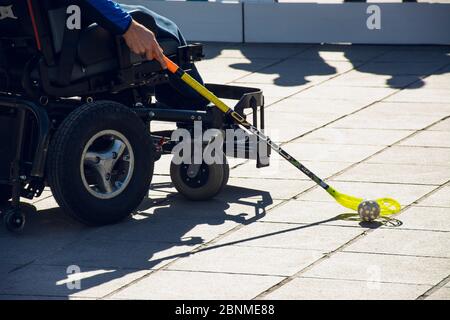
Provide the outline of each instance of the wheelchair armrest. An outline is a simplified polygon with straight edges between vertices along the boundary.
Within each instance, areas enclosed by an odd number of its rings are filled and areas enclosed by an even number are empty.
[[[184,65],[188,65],[201,60],[205,57],[203,53],[203,45],[199,43],[193,43],[195,44],[190,44],[183,46],[178,47],[177,54],[177,61],[178,65],[182,66]]]

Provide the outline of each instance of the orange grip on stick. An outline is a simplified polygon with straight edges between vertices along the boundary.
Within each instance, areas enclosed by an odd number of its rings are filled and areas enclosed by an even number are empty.
[[[168,58],[165,56],[164,55],[164,59],[166,63],[167,69],[172,73],[176,73],[179,68],[178,65],[177,65]]]

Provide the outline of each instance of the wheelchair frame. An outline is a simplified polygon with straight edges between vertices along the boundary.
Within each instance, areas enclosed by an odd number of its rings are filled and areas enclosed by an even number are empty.
[[[45,51],[27,63],[21,83],[26,94],[18,94],[14,92],[0,93],[0,116],[7,117],[14,121],[15,133],[15,147],[10,163],[9,178],[0,180],[0,184],[12,186],[12,196],[9,208],[4,211],[4,217],[12,218],[12,225],[6,225],[11,231],[21,230],[26,219],[20,209],[20,197],[32,199],[41,195],[47,183],[46,164],[50,141],[59,124],[59,117],[65,117],[84,103],[93,101],[95,94],[106,92],[121,92],[128,89],[165,83],[169,80],[166,72],[154,72],[156,61],[151,61],[134,66],[130,60],[130,55],[121,38],[117,36],[116,43],[119,62],[118,77],[121,81],[105,86],[96,87],[91,80],[74,85],[55,87],[48,78],[48,63]],[[224,129],[230,123],[223,114],[211,105],[204,110],[189,110],[169,109],[158,102],[135,100],[127,105],[145,123],[150,124],[155,121],[182,123],[192,125],[194,121],[202,121],[206,128]],[[216,84],[206,84],[207,88],[219,97],[238,101],[233,110],[244,116],[246,109],[251,109],[253,125],[260,130],[264,130],[264,98],[260,89]],[[182,66],[190,65],[203,57],[201,43],[179,47],[175,59]],[[268,158],[271,154],[261,155],[258,142],[256,153],[250,145],[245,145],[245,158],[249,159],[255,153],[256,167],[261,168],[269,165]],[[30,76],[32,67],[37,65],[39,70],[42,90],[45,94],[37,93]],[[156,149],[155,162],[162,154],[170,154],[176,143],[172,141]],[[156,147],[161,137],[169,138],[172,131],[151,132]],[[36,39],[40,46],[49,41],[45,36],[41,39]],[[73,96],[77,94],[81,97],[60,99],[62,97]]]

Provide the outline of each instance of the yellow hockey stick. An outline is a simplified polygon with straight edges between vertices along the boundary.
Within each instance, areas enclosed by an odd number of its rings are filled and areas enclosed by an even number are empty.
[[[317,176],[275,143],[268,137],[252,125],[246,121],[244,117],[237,113],[201,84],[180,68],[173,62],[169,58],[165,57],[166,64],[169,71],[178,77],[202,96],[213,104],[223,112],[233,118],[235,122],[243,127],[249,132],[259,137],[262,141],[266,142],[268,146],[297,168],[311,179],[330,194],[338,203],[347,208],[357,211],[359,205],[365,200],[356,197],[341,193],[333,188]],[[391,215],[397,213],[401,210],[400,204],[395,200],[391,198],[381,198],[374,200],[380,207],[380,211],[381,215]]]

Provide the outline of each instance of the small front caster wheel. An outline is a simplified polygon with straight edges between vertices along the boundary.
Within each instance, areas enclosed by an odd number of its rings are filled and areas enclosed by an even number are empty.
[[[175,164],[173,161],[170,169],[171,179],[178,192],[190,200],[208,200],[220,193],[228,181],[229,173],[229,168],[228,163],[220,164],[210,164],[202,163],[201,165]]]
[[[25,223],[25,216],[22,212],[14,210],[9,210],[4,213],[3,221],[7,229],[12,232],[20,232],[23,230]]]

